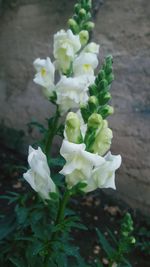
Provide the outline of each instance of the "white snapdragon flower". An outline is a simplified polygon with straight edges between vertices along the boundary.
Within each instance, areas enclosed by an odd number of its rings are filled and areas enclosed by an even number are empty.
[[[71,188],[81,181],[87,184],[83,190],[86,192],[90,192],[98,188],[107,188],[109,187],[115,189],[115,171],[120,167],[121,163],[121,155],[114,156],[109,153],[104,157],[85,151],[85,144],[75,144],[64,140],[61,148],[60,153],[65,159],[66,163],[60,173],[66,176],[66,181],[68,188]]]
[[[54,76],[55,68],[51,61],[49,57],[46,58],[48,59],[43,59],[37,58],[34,62],[33,64],[35,68],[37,73],[36,72],[35,77],[33,81],[37,84],[41,85],[44,89],[44,95],[45,93],[46,97],[50,97],[51,96],[54,89]]]
[[[79,182],[83,182],[91,184],[90,178],[91,178],[92,171],[94,166],[98,166],[97,167],[105,161],[103,158],[95,154],[90,153],[86,151],[85,150],[85,144],[76,144],[69,142],[65,139],[62,144],[62,146],[60,150],[60,154],[65,158],[66,162],[65,166],[63,168],[60,173],[66,176],[66,178],[67,186],[70,188],[77,184]],[[93,189],[93,184],[92,187]]]
[[[86,47],[85,45],[85,48],[83,50],[83,52],[92,53],[98,54],[99,52],[99,50],[100,46],[94,42],[89,43]]]
[[[56,60],[56,65],[60,71],[61,70],[64,74],[65,73],[69,70],[71,64],[74,59],[76,53],[80,50],[81,46],[79,35],[74,35],[70,29],[66,31],[62,30],[61,30],[54,35],[54,56]]]
[[[57,103],[59,106],[59,108],[62,115],[70,109],[75,108],[79,108],[80,104],[81,104],[85,103],[88,99],[87,90],[88,92],[88,87],[87,80],[82,77],[77,77],[73,78],[71,77],[67,78],[66,76],[62,76],[60,80],[57,84],[56,87],[57,99]]]
[[[98,65],[98,62],[97,55],[93,53],[82,52],[78,57],[77,56],[73,63],[73,72],[75,76],[86,75],[87,75],[87,77],[91,76],[93,77],[93,81],[90,82],[94,82],[94,71]]]
[[[108,152],[106,156],[104,157],[105,161],[102,165],[98,167],[93,170],[92,177],[92,178],[94,181],[95,185],[95,189],[98,188],[111,188],[116,189],[115,182],[115,171],[120,167],[121,163],[121,156],[119,155],[112,155],[111,152]]]
[[[28,161],[30,168],[27,172],[23,174],[24,179],[28,182],[35,191],[44,199],[48,199],[50,198],[49,195],[50,192],[56,192],[56,187],[50,176],[50,170],[48,166],[46,157],[39,146],[37,150],[29,146],[29,150]]]

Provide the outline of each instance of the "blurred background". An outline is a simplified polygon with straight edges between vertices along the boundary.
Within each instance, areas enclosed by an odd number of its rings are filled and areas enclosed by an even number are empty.
[[[150,213],[150,0],[128,0],[124,1],[116,0],[94,0],[94,20],[96,25],[93,36],[93,40],[100,44],[100,64],[106,55],[112,54],[114,58],[114,66],[115,80],[112,87],[112,104],[115,108],[115,113],[110,119],[110,126],[113,130],[114,134],[112,149],[113,154],[122,154],[123,162],[116,179],[117,187],[117,192],[110,191],[116,198],[124,200],[128,205],[135,209],[139,209],[144,214]],[[1,149],[6,147],[10,152],[14,141],[14,146],[18,146],[18,130],[20,135],[23,135],[22,129],[26,135],[26,141],[30,142],[30,139],[27,124],[34,119],[45,124],[45,118],[51,116],[53,108],[47,100],[45,100],[39,87],[33,83],[34,72],[32,63],[37,57],[44,58],[48,56],[52,57],[53,34],[61,28],[67,28],[67,19],[72,16],[75,0],[22,0],[18,1],[8,0],[0,0],[0,120],[1,124],[0,129],[0,140]],[[3,151],[1,162],[6,164],[6,160]],[[37,137],[35,133],[32,137]],[[13,139],[10,135],[14,135]]]

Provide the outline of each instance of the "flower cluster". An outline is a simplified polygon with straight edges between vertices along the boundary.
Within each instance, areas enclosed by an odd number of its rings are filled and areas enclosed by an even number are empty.
[[[75,35],[70,28],[68,31],[61,30],[54,35],[54,46],[53,50],[54,60],[53,64],[51,60],[48,56],[47,59],[41,59],[39,58],[34,61],[34,65],[36,72],[34,82],[38,84],[43,87],[43,91],[45,95],[49,99],[55,95],[56,97],[56,103],[59,107],[59,110],[62,115],[70,109],[75,108],[79,108],[81,104],[87,103],[88,97],[88,87],[95,81],[94,71],[98,65],[98,60],[97,56],[99,49],[99,45],[92,42],[85,45],[85,36],[87,36],[86,42],[87,44],[88,38],[88,31],[82,31],[76,35]],[[55,78],[58,71],[60,78],[58,82],[55,82]],[[83,42],[83,37],[84,39],[84,45]]]
[[[115,172],[121,165],[121,155],[111,155],[110,148],[113,135],[112,130],[108,127],[107,116],[113,113],[113,108],[108,103],[111,97],[109,90],[114,77],[112,71],[112,57],[108,55],[96,77],[95,71],[99,63],[98,61],[99,45],[93,42],[89,42],[90,21],[89,9],[91,1],[86,1],[81,1],[75,7],[75,14],[69,22],[70,27],[67,31],[61,30],[54,34],[53,63],[50,58],[44,59],[35,59],[34,64],[36,71],[34,82],[42,86],[45,96],[51,101],[57,105],[59,116],[63,115],[69,111],[66,118],[64,132],[64,139],[61,146],[60,153],[66,162],[60,173],[64,175],[67,186],[69,190],[82,181],[84,185],[83,191],[90,192],[98,188],[111,188],[115,189]],[[49,199],[49,192],[56,192],[56,187],[50,176],[50,172],[47,162],[46,157],[39,147],[37,151],[30,147],[28,161],[31,169],[23,177],[30,183],[31,187],[41,195],[45,199]],[[69,112],[73,109],[76,109],[76,112]],[[50,128],[49,131],[56,132]]]

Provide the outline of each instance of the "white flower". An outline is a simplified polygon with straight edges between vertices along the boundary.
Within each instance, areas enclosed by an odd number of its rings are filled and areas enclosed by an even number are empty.
[[[28,161],[30,168],[27,172],[23,174],[24,179],[28,182],[35,191],[38,192],[40,196],[44,199],[48,199],[50,198],[49,195],[50,192],[56,192],[56,187],[50,176],[50,170],[48,166],[46,157],[39,146],[37,150],[29,146],[29,150]]]
[[[74,59],[76,53],[80,50],[81,46],[79,35],[74,35],[70,29],[65,32],[64,30],[61,30],[54,35],[54,56],[56,60],[56,66],[64,73],[66,73],[69,69],[71,64]]]
[[[103,158],[105,158],[105,162],[100,166],[96,168],[93,170],[92,177],[93,181],[94,179],[95,184],[95,188],[111,188],[116,189],[115,182],[115,171],[120,167],[121,163],[122,160],[120,155],[112,155],[109,151],[108,154]]]
[[[98,65],[98,61],[97,56],[95,53],[91,53],[83,52],[77,57],[76,58],[73,63],[73,72],[75,76],[86,75],[87,77],[92,76],[93,80],[90,82],[94,82],[95,77],[94,76],[94,71]]]
[[[90,153],[86,151],[85,150],[85,144],[76,144],[69,142],[65,139],[62,144],[62,146],[60,150],[60,154],[65,158],[66,162],[65,166],[63,168],[60,173],[66,176],[66,181],[69,188],[70,188],[80,182],[92,183],[91,182],[90,180],[92,172],[94,166],[98,166],[104,162],[105,160],[101,157],[95,154]],[[92,187],[93,189],[93,184]]]
[[[47,98],[51,96],[54,89],[54,74],[55,70],[54,66],[51,61],[50,58],[47,57],[47,59],[41,59],[39,58],[35,60],[33,64],[37,72],[33,81],[37,84],[42,85],[40,86],[44,87],[44,92]]]
[[[89,43],[83,50],[85,52],[98,54],[99,52],[99,47],[101,47],[97,44],[93,42]]]
[[[79,108],[80,104],[81,104],[85,103],[88,99],[87,90],[88,92],[88,87],[87,80],[82,77],[77,77],[73,78],[71,77],[67,78],[66,76],[62,76],[60,80],[56,86],[57,102],[57,103],[59,106],[60,112],[63,114],[69,110],[70,109],[75,108]]]
[[[68,188],[71,188],[81,181],[87,184],[83,190],[86,192],[90,192],[98,188],[107,188],[109,187],[115,189],[115,171],[120,167],[121,163],[121,155],[113,156],[110,152],[104,157],[85,151],[85,144],[75,144],[64,140],[62,146],[60,150],[60,154],[65,158],[66,162],[65,166],[63,168],[60,173],[66,176],[66,181]]]

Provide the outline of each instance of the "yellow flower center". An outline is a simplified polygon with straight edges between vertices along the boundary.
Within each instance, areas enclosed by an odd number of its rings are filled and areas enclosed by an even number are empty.
[[[41,70],[41,75],[44,77],[46,74],[46,69],[43,67]]]
[[[87,72],[91,70],[92,68],[90,64],[84,64],[83,67],[84,71]]]

